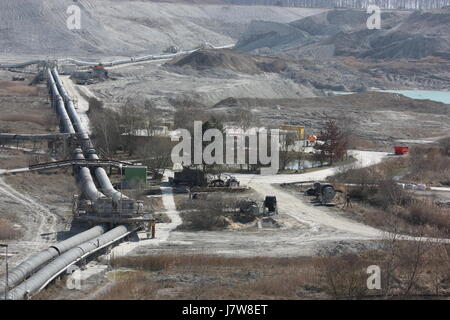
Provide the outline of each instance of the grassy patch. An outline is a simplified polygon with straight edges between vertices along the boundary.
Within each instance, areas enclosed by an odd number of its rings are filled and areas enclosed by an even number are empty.
[[[333,249],[324,251],[315,257],[274,258],[268,257],[228,257],[208,255],[168,254],[146,256],[120,257],[112,259],[112,268],[135,270],[134,273],[121,276],[100,298],[105,299],[314,299],[353,299],[404,298],[432,296],[438,297],[450,294],[449,269],[450,264],[448,245],[424,242],[397,241],[396,239],[386,238],[382,249],[377,251],[367,251],[356,254],[339,254]],[[381,278],[382,290],[369,290],[367,286],[367,266],[378,265],[382,271]]]

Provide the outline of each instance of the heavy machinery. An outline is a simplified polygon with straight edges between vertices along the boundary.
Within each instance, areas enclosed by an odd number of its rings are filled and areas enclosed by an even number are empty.
[[[330,184],[321,184],[320,182],[316,182],[313,184],[313,188],[308,189],[305,193],[307,195],[311,196],[315,196],[317,201],[324,205],[331,203],[331,202],[334,198],[336,194],[336,191],[334,187]]]
[[[221,175],[211,177],[208,182],[208,187],[239,187],[240,183],[239,182],[235,177],[228,174],[219,174]],[[224,176],[225,178],[222,177]]]
[[[277,201],[276,196],[266,196],[264,201],[258,203],[258,202],[250,199],[242,200],[238,201],[236,206],[239,210],[240,215],[246,215],[254,217],[257,216],[268,216],[278,214]]]
[[[266,215],[278,214],[277,200],[275,196],[266,196],[263,205],[263,214]]]
[[[207,179],[203,171],[199,170],[195,168],[183,167],[183,170],[174,173],[174,179],[171,181],[176,185],[183,185],[192,187],[195,186],[202,186],[206,185],[207,181]]]
[[[178,46],[172,45],[168,47],[162,52],[165,53],[171,54],[175,54],[179,52],[180,52],[180,48]]]
[[[259,206],[258,206],[257,202],[249,199],[248,200],[244,200],[238,201],[237,205],[239,208],[239,212],[242,213],[246,214],[250,214],[254,216],[258,216],[260,212]]]

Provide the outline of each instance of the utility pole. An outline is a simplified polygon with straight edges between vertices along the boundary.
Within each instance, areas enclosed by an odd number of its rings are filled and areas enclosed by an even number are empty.
[[[5,291],[4,296],[6,301],[8,296],[9,285],[8,272],[9,272],[8,267],[8,245],[6,244],[0,244],[0,247],[4,247],[6,252],[5,258],[6,260],[6,270],[5,279],[6,277],[5,286]]]

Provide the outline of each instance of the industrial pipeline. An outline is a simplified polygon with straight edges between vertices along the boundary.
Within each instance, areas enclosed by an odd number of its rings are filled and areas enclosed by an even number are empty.
[[[99,236],[77,245],[68,244],[66,247],[57,247],[61,249],[69,249],[49,263],[13,289],[8,294],[8,299],[15,300],[23,299],[42,290],[47,284],[67,270],[72,265],[101,249],[111,245],[136,231],[136,227],[126,226],[119,226]]]
[[[83,126],[77,113],[72,99],[69,96],[63,85],[57,69],[53,68],[51,72],[57,88],[61,94],[65,103],[67,113],[76,132],[79,135],[82,142],[82,148],[85,158],[92,160],[98,160],[99,158],[87,132]],[[130,199],[125,195],[119,191],[115,190],[106,172],[103,168],[99,167],[95,169],[95,176],[100,185],[102,190],[112,201],[114,209],[119,209],[124,211],[135,210],[137,209],[137,205],[134,200]],[[89,191],[85,195],[95,203],[102,197],[97,195],[95,196],[96,188],[92,187],[93,182],[92,178],[89,178],[91,172],[82,168],[80,172],[83,190]],[[86,183],[89,187],[87,190],[85,187]],[[78,157],[82,157],[81,156],[78,152]]]
[[[101,235],[107,230],[106,226],[100,225],[92,228],[84,232],[78,234],[68,239],[53,245],[46,249],[35,254],[8,272],[8,287],[10,288],[15,286],[23,281],[34,272],[50,261],[72,248]],[[0,292],[4,292],[6,284],[4,279],[0,279]]]
[[[189,50],[182,51],[175,53],[162,54],[156,55],[148,55],[137,57],[131,57],[110,61],[100,62],[103,66],[113,66],[131,63],[142,62],[146,61],[159,60],[169,59],[192,53],[200,49],[193,49]],[[79,60],[71,58],[65,58],[63,59],[58,59],[57,62],[60,63],[71,63],[75,64],[79,66],[95,66],[99,64],[98,61],[87,61]],[[28,62],[6,65],[0,65],[0,69],[21,68],[33,65],[47,63],[43,60],[34,60]],[[231,45],[219,46],[217,47],[210,45],[211,48],[216,49],[231,49],[236,45],[232,44]]]
[[[120,225],[109,231],[105,225],[99,225],[95,227],[54,245],[32,256],[11,270],[8,275],[8,283],[0,282],[0,292],[12,288],[8,293],[7,299],[24,299],[38,292],[69,267],[102,248],[111,245],[137,230],[137,227]],[[53,104],[59,117],[61,132],[71,134],[77,133],[84,140],[85,154],[89,154],[91,159],[98,159],[89,137],[83,127],[74,107],[73,102],[68,95],[63,85],[56,69],[52,70],[47,69],[48,85]],[[80,166],[77,170],[77,179],[86,197],[97,205],[101,203],[112,203],[112,199],[106,196],[97,189],[89,168]],[[106,172],[98,170],[99,180],[109,195],[116,196],[119,192],[113,189]],[[74,159],[85,159],[82,148],[75,148],[73,155]],[[128,199],[123,194],[119,197]]]

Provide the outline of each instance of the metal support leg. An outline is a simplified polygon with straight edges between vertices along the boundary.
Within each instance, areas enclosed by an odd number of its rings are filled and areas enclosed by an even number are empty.
[[[151,224],[151,229],[152,239],[155,239],[156,229],[156,225],[155,221],[152,221]]]

